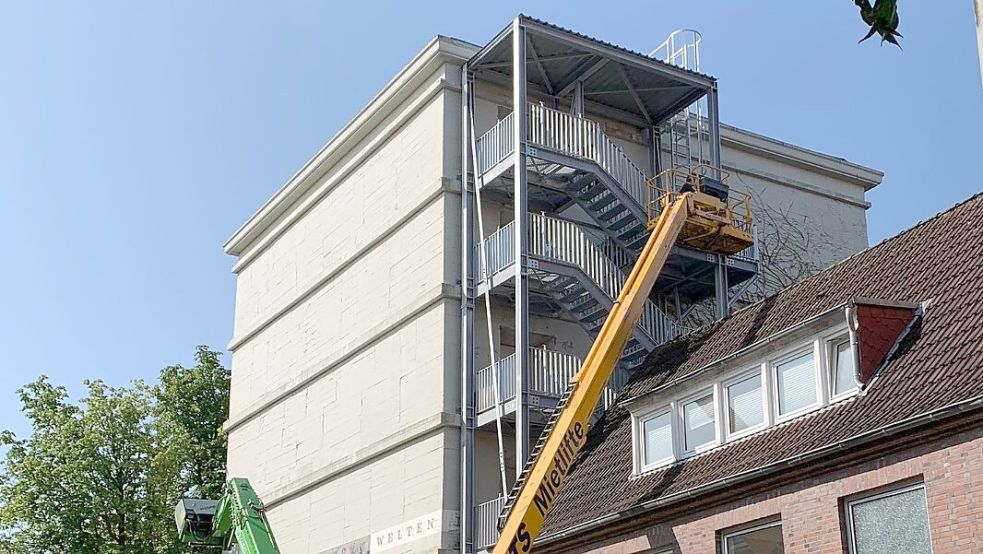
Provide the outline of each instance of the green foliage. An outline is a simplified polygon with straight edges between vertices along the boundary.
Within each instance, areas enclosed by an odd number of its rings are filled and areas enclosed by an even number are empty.
[[[29,437],[19,438],[9,431],[0,432],[0,444],[9,448],[0,472],[0,554],[129,554],[144,553],[167,554],[185,552],[177,540],[172,517],[173,506],[180,497],[193,490],[212,495],[223,487],[226,441],[219,428],[228,411],[229,372],[218,362],[218,354],[199,346],[194,367],[171,366],[161,372],[159,385],[152,387],[138,381],[130,387],[113,388],[100,381],[85,381],[86,393],[77,404],[71,401],[64,387],[53,385],[44,375],[19,391],[24,413],[33,426]]]

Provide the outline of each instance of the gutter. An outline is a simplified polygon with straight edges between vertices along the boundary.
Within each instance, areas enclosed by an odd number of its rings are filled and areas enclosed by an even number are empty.
[[[777,470],[794,466],[872,442],[877,439],[911,430],[926,424],[968,412],[983,409],[983,394],[967,400],[946,406],[857,435],[850,439],[820,448],[732,476],[723,478],[704,485],[665,497],[641,503],[633,507],[621,512],[607,514],[548,536],[541,540],[538,544],[549,544],[558,542],[611,523],[625,520],[680,501],[704,495],[747,482]]]

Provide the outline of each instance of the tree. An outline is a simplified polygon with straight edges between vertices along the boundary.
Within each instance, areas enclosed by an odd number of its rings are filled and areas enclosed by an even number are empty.
[[[218,498],[224,492],[227,439],[221,429],[222,425],[228,418],[228,405],[230,378],[229,372],[221,365],[218,353],[200,345],[195,354],[196,365],[190,368],[174,365],[162,370],[155,392],[158,404],[158,418],[176,427],[186,441],[186,448],[183,458],[182,473],[185,488],[195,496],[203,498]]]
[[[173,528],[172,511],[177,500],[192,488],[210,491],[219,490],[224,479],[225,441],[217,426],[209,433],[193,428],[188,417],[197,411],[186,403],[203,403],[196,410],[210,418],[205,426],[227,412],[228,372],[220,365],[216,353],[199,346],[195,368],[169,367],[162,371],[159,385],[151,387],[138,380],[129,387],[113,388],[100,381],[85,381],[86,393],[74,404],[64,387],[53,385],[45,375],[18,391],[23,409],[33,428],[29,437],[19,438],[7,430],[0,434],[0,443],[9,447],[0,475],[0,551],[21,554],[75,553],[84,554],[176,553],[184,551]],[[178,392],[184,390],[188,395],[182,403]],[[198,460],[198,456],[210,456],[214,459]]]

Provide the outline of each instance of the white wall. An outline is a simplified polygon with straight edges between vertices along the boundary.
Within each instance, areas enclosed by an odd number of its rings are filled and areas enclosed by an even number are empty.
[[[455,67],[441,64],[419,86],[414,109],[411,102],[400,103],[378,128],[390,127],[385,136],[369,134],[314,185],[331,187],[268,245],[238,267],[235,332],[232,342],[232,388],[229,427],[229,473],[247,477],[270,508],[271,523],[284,551],[318,553],[433,513],[441,514],[442,533],[418,538],[402,547],[424,552],[450,547],[456,541],[457,493],[456,465],[459,454],[459,286],[459,194],[448,155],[460,148],[447,113],[459,112],[460,96],[452,89]]]

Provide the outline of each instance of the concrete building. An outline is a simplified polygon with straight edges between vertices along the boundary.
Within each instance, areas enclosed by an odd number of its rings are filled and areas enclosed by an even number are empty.
[[[697,323],[701,306],[723,315],[751,294],[775,290],[867,247],[864,194],[883,177],[878,171],[718,123],[715,81],[674,56],[696,44],[669,45],[663,62],[521,15],[484,48],[445,36],[433,39],[378,95],[227,241],[226,251],[237,258],[236,314],[232,350],[233,384],[228,429],[230,474],[248,477],[264,501],[284,552],[446,551],[479,549],[492,541],[503,488],[511,487],[533,440],[575,371],[644,237],[647,182],[676,187],[675,176],[703,166],[719,179],[729,173],[732,190],[750,193],[760,245],[728,260],[678,248],[629,347],[606,404],[651,350]],[[462,196],[462,166],[468,184]]]
[[[978,323],[983,319],[983,307],[976,293],[983,269],[978,261],[983,247],[983,195],[978,194],[966,202],[710,326],[657,349],[625,387],[616,404],[593,429],[552,510],[534,550],[538,553],[753,554],[959,554],[983,551],[983,340]]]

